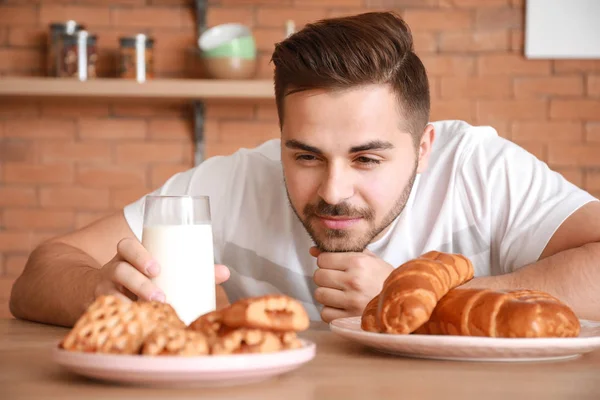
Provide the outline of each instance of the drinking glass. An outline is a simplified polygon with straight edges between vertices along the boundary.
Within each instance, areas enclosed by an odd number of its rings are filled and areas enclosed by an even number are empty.
[[[160,196],[150,195],[145,198],[142,244],[159,264],[161,273],[151,280],[165,293],[167,303],[173,307],[183,322],[188,324],[201,315],[216,309],[213,239],[209,199],[207,196]]]

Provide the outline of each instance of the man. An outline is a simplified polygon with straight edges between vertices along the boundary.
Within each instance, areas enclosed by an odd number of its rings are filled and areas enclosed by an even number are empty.
[[[396,266],[431,249],[464,254],[473,261],[477,277],[464,286],[510,289],[522,287],[546,291],[567,302],[581,318],[600,318],[600,204],[588,193],[572,185],[531,154],[501,137],[490,127],[474,127],[460,121],[428,122],[430,102],[426,70],[414,51],[409,29],[400,18],[390,13],[370,13],[312,24],[276,46],[273,56],[275,88],[282,137],[251,150],[243,149],[228,157],[213,157],[194,169],[174,176],[155,192],[166,195],[207,195],[211,198],[217,279],[230,300],[280,291],[301,300],[312,318],[328,321],[339,317],[360,315],[367,302],[380,291],[383,281]],[[143,212],[143,197],[120,212],[82,229],[44,243],[32,253],[24,271],[13,287],[10,306],[16,317],[70,326],[98,294],[116,293],[133,298],[164,300],[164,295],[148,279],[161,271],[140,243]]]

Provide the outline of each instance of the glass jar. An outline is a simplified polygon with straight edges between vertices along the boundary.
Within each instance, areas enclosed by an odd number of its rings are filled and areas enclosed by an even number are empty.
[[[51,77],[57,77],[61,58],[60,55],[61,42],[63,35],[67,34],[69,35],[73,35],[80,31],[85,29],[85,27],[72,20],[70,20],[64,23],[54,23],[50,24],[50,30],[48,36],[46,65],[47,75]]]
[[[58,69],[58,77],[74,77],[82,81],[96,77],[97,47],[97,40],[96,35],[90,35],[87,31],[83,30],[73,35],[63,33],[60,44],[60,57]]]
[[[154,78],[154,59],[153,52],[154,40],[143,34],[139,34],[132,37],[120,37],[119,77],[127,79],[136,79],[139,83]]]

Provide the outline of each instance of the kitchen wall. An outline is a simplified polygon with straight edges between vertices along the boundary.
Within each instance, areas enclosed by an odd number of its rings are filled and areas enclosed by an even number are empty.
[[[284,37],[286,19],[294,19],[298,27],[320,18],[385,8],[399,9],[413,29],[417,50],[431,75],[433,102],[432,119],[454,118],[495,126],[502,136],[511,139],[549,163],[576,184],[600,196],[600,60],[528,61],[522,57],[525,0],[209,0],[208,23],[241,22],[252,26],[261,52],[258,77],[271,78],[268,61],[273,44]],[[193,153],[191,115],[187,105],[136,102],[12,99],[0,99],[0,316],[8,316],[7,301],[12,283],[22,270],[30,250],[43,239],[77,228],[113,211],[161,184],[169,175],[191,167]],[[155,57],[159,77],[186,77],[195,40],[194,16],[192,0],[0,0],[0,76],[43,75],[45,36],[49,22],[76,19],[99,37],[99,76],[114,76],[118,36],[144,31],[156,37]],[[275,108],[268,104],[222,104],[207,107],[207,155],[228,154],[240,147],[252,146],[278,135]]]

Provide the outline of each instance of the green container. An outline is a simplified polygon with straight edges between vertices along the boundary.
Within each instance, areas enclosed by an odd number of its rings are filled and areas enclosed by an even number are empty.
[[[257,54],[256,43],[249,28],[240,24],[230,23],[232,24],[224,24],[216,26],[205,31],[198,40],[201,56],[204,58],[232,58],[255,59]]]

